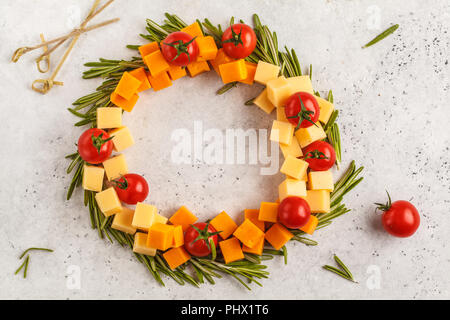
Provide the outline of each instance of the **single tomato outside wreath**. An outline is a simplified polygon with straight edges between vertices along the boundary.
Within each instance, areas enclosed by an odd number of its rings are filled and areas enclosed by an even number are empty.
[[[388,192],[388,201],[386,204],[376,203],[378,209],[384,211],[382,218],[382,223],[385,230],[390,234],[397,237],[408,237],[414,234],[417,230],[420,225],[420,216],[418,211],[409,201],[400,200],[392,202]]]

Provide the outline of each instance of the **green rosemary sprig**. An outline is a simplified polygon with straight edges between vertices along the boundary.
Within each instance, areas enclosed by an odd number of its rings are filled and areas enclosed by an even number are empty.
[[[382,40],[393,33],[398,29],[399,25],[400,24],[397,24],[393,25],[378,35],[362,47],[362,48],[366,48],[373,45]]]
[[[337,264],[338,264],[339,268],[339,269],[335,267],[328,265],[324,265],[323,268],[324,269],[332,272],[350,281],[357,283],[354,279],[352,274],[348,268],[337,256],[338,255],[334,255],[334,259]]]
[[[26,257],[24,261],[15,272],[15,276],[16,275],[23,269],[24,269],[23,278],[26,278],[27,276],[28,269],[30,258],[29,252],[33,251],[37,251],[54,252],[52,249],[44,248],[32,247],[27,249],[19,256],[19,260],[21,260],[26,254]]]

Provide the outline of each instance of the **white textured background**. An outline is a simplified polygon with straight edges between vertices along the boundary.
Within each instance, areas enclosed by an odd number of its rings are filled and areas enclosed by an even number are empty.
[[[57,79],[65,82],[65,87],[56,87],[45,97],[30,90],[31,81],[41,76],[35,69],[33,59],[39,52],[28,53],[15,65],[8,60],[16,47],[38,43],[40,31],[48,38],[61,35],[86,15],[92,1],[47,1],[2,0],[0,4],[0,65],[1,71],[0,182],[0,298],[46,298],[205,299],[250,298],[285,299],[358,298],[450,298],[449,257],[450,224],[449,99],[449,5],[448,1],[175,1],[117,1],[92,22],[120,16],[121,22],[83,36]],[[352,159],[365,166],[365,181],[344,201],[353,211],[313,236],[320,244],[316,247],[307,247],[299,243],[289,244],[289,264],[284,266],[281,258],[268,263],[271,277],[250,293],[230,279],[218,280],[216,285],[194,289],[188,285],[180,287],[168,278],[165,288],[158,285],[127,250],[98,239],[96,231],[91,230],[88,213],[82,204],[81,192],[75,193],[72,201],[66,203],[65,194],[70,178],[64,173],[67,165],[64,155],[72,152],[81,130],[72,126],[76,119],[66,109],[75,99],[94,90],[99,80],[82,80],[83,63],[100,58],[129,58],[133,53],[124,45],[142,43],[137,34],[144,32],[146,17],[161,22],[165,11],[177,13],[188,22],[207,17],[216,23],[226,23],[232,14],[249,22],[252,13],[257,12],[264,23],[277,32],[280,44],[295,48],[304,67],[314,64],[314,87],[322,92],[333,89],[336,103],[342,114],[340,118],[344,166]],[[271,119],[256,108],[242,106],[260,89],[241,87],[221,97],[213,93],[220,85],[219,79],[212,73],[195,78],[178,80],[173,87],[157,93],[144,93],[132,114],[125,115],[124,122],[131,127],[138,144],[125,152],[131,170],[146,175],[151,187],[150,202],[156,204],[167,216],[183,203],[204,219],[226,210],[236,218],[242,209],[256,207],[261,200],[274,200],[280,176],[260,177],[258,166],[176,166],[170,163],[170,132],[182,126],[192,130],[194,120],[202,120],[206,128],[270,128]],[[417,233],[410,239],[392,238],[380,229],[379,214],[375,213],[373,202],[384,201],[386,187],[395,199],[411,200],[421,212],[422,224]],[[28,280],[14,275],[20,251],[31,246],[45,246],[57,250],[52,254],[32,254]],[[321,265],[332,263],[332,253],[337,253],[353,272],[360,284],[353,284],[321,269]],[[373,47],[363,50],[360,46],[394,22],[401,25],[396,33]],[[81,268],[81,290],[69,290],[66,286],[67,267],[74,264]],[[381,270],[381,288],[370,290],[366,284],[372,264]],[[380,30],[369,28],[373,10],[380,12]]]

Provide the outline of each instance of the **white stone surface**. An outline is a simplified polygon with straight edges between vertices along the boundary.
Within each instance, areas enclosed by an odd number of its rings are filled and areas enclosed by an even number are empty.
[[[122,299],[254,299],[307,299],[450,298],[449,255],[450,228],[449,93],[449,1],[301,1],[144,1],[117,1],[92,23],[120,16],[121,22],[82,36],[57,79],[65,82],[64,87],[56,87],[45,97],[30,90],[31,81],[41,76],[35,69],[33,59],[39,52],[28,53],[15,65],[8,60],[16,47],[38,43],[40,31],[48,38],[55,37],[75,26],[87,12],[92,1],[47,1],[1,0],[0,7],[1,124],[0,129],[0,203],[1,221],[0,298]],[[280,44],[295,48],[305,71],[310,63],[314,66],[313,83],[321,93],[333,88],[336,104],[342,114],[340,118],[344,167],[352,159],[365,167],[364,182],[344,200],[351,212],[313,236],[320,244],[316,247],[307,247],[299,243],[289,244],[289,262],[286,267],[280,258],[268,263],[271,278],[249,292],[228,277],[196,290],[188,285],[181,287],[167,278],[165,287],[159,286],[127,250],[100,239],[90,227],[89,217],[78,190],[70,203],[64,200],[70,177],[64,172],[68,163],[63,156],[72,152],[81,130],[72,126],[76,119],[66,109],[75,99],[94,90],[99,80],[82,80],[83,63],[100,58],[129,58],[133,53],[124,45],[142,43],[138,35],[145,31],[145,18],[162,21],[164,12],[178,13],[186,21],[208,17],[211,21],[225,24],[232,15],[250,22],[252,13],[258,13],[264,23],[277,32]],[[214,73],[195,78],[178,80],[172,88],[156,93],[144,93],[135,111],[124,116],[138,143],[125,153],[131,169],[149,178],[151,190],[149,201],[159,207],[166,216],[183,203],[205,220],[224,209],[236,217],[243,208],[256,207],[261,200],[274,199],[281,176],[259,176],[259,165],[176,166],[170,163],[171,131],[183,127],[192,130],[194,121],[201,120],[206,128],[269,128],[273,118],[252,107],[245,107],[242,103],[261,89],[242,86],[219,98],[213,92],[221,85]],[[380,214],[375,212],[373,202],[385,201],[385,188],[396,199],[410,199],[421,212],[422,226],[411,239],[390,238],[380,227]],[[28,279],[14,275],[20,252],[31,245],[55,248],[54,254],[36,253],[32,254]],[[360,284],[353,284],[321,269],[322,265],[331,263],[334,252],[350,267]],[[360,46],[394,22],[401,25],[394,35],[364,51]],[[70,265],[80,266],[81,289],[69,289],[66,282]],[[378,268],[381,276],[380,289],[372,289],[366,284],[371,266]],[[379,17],[379,29],[373,28]]]

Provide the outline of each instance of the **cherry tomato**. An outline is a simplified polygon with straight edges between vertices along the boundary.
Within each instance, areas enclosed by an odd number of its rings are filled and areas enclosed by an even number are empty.
[[[414,234],[418,228],[420,224],[420,216],[417,210],[410,202],[402,200],[391,202],[391,199],[388,193],[388,202],[385,204],[375,203],[378,205],[378,209],[384,211],[382,218],[382,223],[385,230],[392,235],[398,237],[408,237]]]
[[[254,50],[256,46],[257,40],[256,35],[253,29],[249,25],[238,23],[240,24],[234,24],[225,30],[222,36],[222,45],[224,50],[227,55],[233,58],[237,59],[241,59],[245,58],[251,54]]]
[[[290,96],[286,102],[285,111],[286,116],[289,122],[298,127],[295,128],[306,128],[311,126],[318,121],[320,111],[318,103],[314,96],[312,94],[305,92],[297,92]]]
[[[162,53],[165,59],[169,62],[174,65],[181,66],[187,66],[188,64],[197,60],[199,53],[199,48],[197,43],[194,38],[190,35],[184,32],[178,31],[170,34],[162,41],[161,48]]]
[[[336,156],[334,148],[328,143],[324,141],[315,141],[306,147],[303,151],[303,159],[309,163],[309,168],[315,171],[325,171],[330,169],[334,164],[336,160]]]
[[[190,226],[186,231],[184,237],[184,247],[191,255],[199,257],[203,257],[211,254],[210,241],[213,240],[216,247],[218,243],[218,232],[208,223],[202,223],[196,223]],[[204,241],[207,240],[208,242]]]
[[[101,163],[109,158],[112,152],[113,148],[113,144],[111,140],[114,137],[110,137],[106,131],[100,129],[92,128],[87,130],[79,137],[78,144],[78,152],[83,160],[87,162],[92,164],[96,164]]]
[[[288,228],[293,229],[297,229],[303,226],[307,223],[309,219],[311,214],[310,207],[306,200],[302,198],[294,196],[292,196],[284,199],[280,204],[278,208],[278,221]]]
[[[136,174],[126,174],[119,179],[113,180],[114,188],[118,196],[121,201],[131,205],[135,205],[139,202],[143,202],[147,197],[149,192],[149,187],[147,182],[143,176]]]

